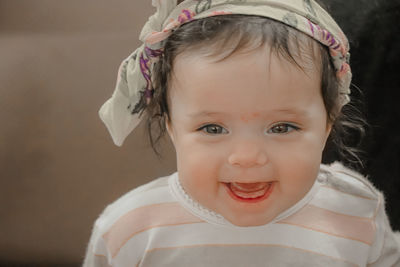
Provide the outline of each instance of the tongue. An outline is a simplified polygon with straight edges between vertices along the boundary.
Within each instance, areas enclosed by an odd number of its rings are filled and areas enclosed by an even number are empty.
[[[233,182],[231,183],[230,184],[230,188],[233,193],[237,196],[241,198],[250,199],[254,199],[263,196],[267,191],[269,189],[270,183],[263,182],[255,183],[237,183]]]
[[[268,183],[266,182],[248,183],[242,183],[232,182],[231,185],[231,189],[232,187],[235,191],[248,192],[248,193],[253,192],[259,191],[265,189],[268,185]]]

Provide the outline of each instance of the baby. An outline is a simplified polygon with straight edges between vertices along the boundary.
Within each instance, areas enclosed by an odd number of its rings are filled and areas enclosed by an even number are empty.
[[[106,208],[95,224],[83,266],[361,266],[400,266],[399,244],[388,222],[382,195],[363,177],[337,163],[329,166],[320,163],[328,137],[335,138],[346,121],[341,111],[348,102],[351,76],[347,39],[333,19],[316,1],[304,0],[157,0],[152,3],[158,10],[146,24],[141,35],[144,44],[122,63],[115,93],[100,109],[100,115],[110,132],[115,143],[119,146],[145,115],[148,121],[150,139],[153,146],[167,131],[176,150],[177,172],[149,183],[131,191]],[[350,150],[346,147],[338,147],[345,152]]]

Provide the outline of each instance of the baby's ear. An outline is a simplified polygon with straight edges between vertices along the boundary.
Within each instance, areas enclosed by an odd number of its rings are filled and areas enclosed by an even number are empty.
[[[328,121],[326,128],[326,133],[325,142],[326,142],[331,132],[333,125],[333,123],[329,122]]]
[[[326,128],[325,137],[323,141],[324,141],[322,145],[322,151],[321,149],[322,153],[327,145],[327,142],[331,132],[333,125],[331,122],[329,122],[326,124]]]
[[[331,122],[327,122],[326,127],[326,131],[329,136],[329,134],[332,128],[332,123]]]
[[[167,132],[173,144],[174,144],[174,134],[172,124],[170,120],[170,119],[167,118],[165,121],[165,124]]]

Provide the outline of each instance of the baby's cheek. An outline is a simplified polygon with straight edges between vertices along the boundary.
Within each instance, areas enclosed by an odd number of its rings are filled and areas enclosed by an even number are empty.
[[[219,162],[222,162],[218,157],[212,150],[206,149],[201,146],[194,146],[192,150],[188,150],[183,153],[179,155],[180,171],[185,175],[187,180],[190,180],[190,187],[203,187],[207,184],[213,183],[217,181],[218,177],[217,177]]]
[[[290,155],[286,154],[286,156],[282,155],[280,162],[279,175],[280,182],[282,185],[284,191],[291,194],[301,194],[307,191],[313,184],[317,176],[320,164],[320,156],[309,148],[308,152],[301,147],[296,148],[298,149],[292,148]]]
[[[285,176],[286,178],[283,185],[285,189],[286,193],[291,195],[298,200],[304,196],[310,189],[314,183],[318,173],[318,168],[313,164],[302,164],[299,162],[295,162],[297,166],[288,171]]]

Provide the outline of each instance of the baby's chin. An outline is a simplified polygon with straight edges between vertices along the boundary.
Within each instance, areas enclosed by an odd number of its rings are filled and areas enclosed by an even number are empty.
[[[220,213],[225,219],[231,223],[236,226],[243,227],[247,227],[262,226],[267,224],[271,222],[276,216],[264,212],[240,212],[234,213],[230,211],[228,212],[221,211]]]
[[[225,217],[229,222],[236,226],[241,227],[249,227],[262,226],[267,224],[271,222],[272,220],[273,219],[265,218],[255,218],[259,216],[243,216],[240,218],[229,218]]]

